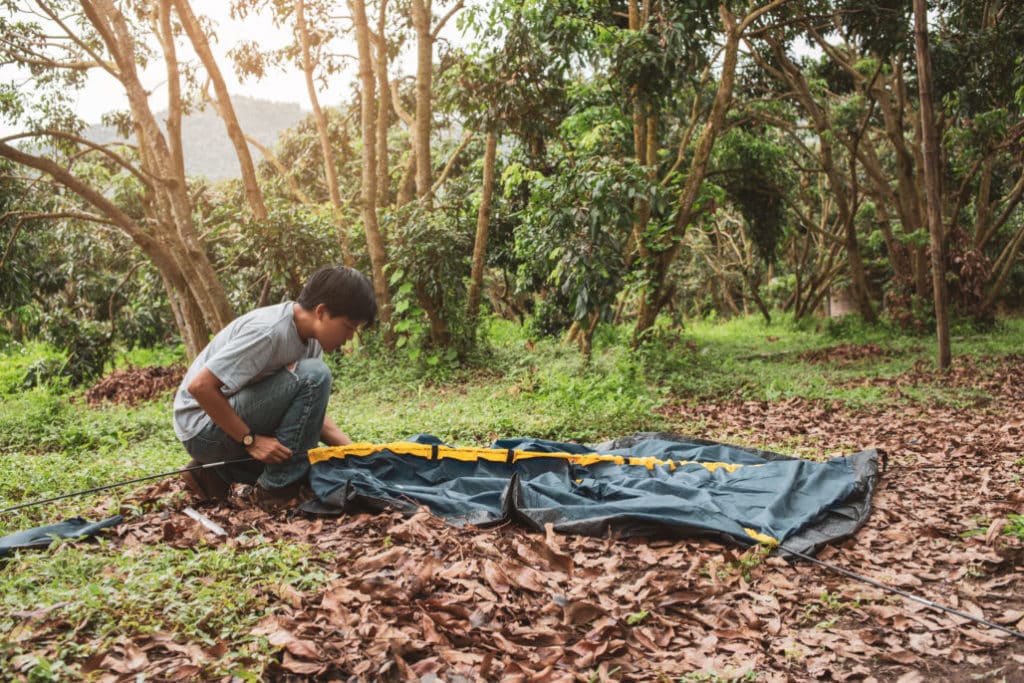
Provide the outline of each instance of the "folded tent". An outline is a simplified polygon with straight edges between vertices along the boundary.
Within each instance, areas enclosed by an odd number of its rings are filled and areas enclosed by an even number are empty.
[[[318,500],[304,505],[305,510],[324,514],[395,508],[410,514],[421,505],[456,524],[488,525],[515,522],[538,531],[550,523],[555,531],[566,534],[640,536],[701,536],[741,545],[763,543],[805,553],[850,535],[866,521],[878,472],[878,451],[870,450],[818,462],[755,449],[668,434],[646,432],[592,447],[533,438],[503,439],[486,448],[453,448],[426,434],[401,442],[323,448],[310,451],[310,482]]]

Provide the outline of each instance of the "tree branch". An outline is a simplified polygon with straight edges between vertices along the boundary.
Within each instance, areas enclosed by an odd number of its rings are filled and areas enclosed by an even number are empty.
[[[1024,173],[1022,173],[1015,184],[1006,200],[1004,207],[999,216],[991,223],[989,228],[985,233],[982,240],[979,244],[983,247],[987,244],[988,240],[1004,225],[1021,201],[1024,194]]]
[[[99,144],[74,134],[52,129],[44,129],[44,130],[22,133],[0,138],[0,143],[5,143],[13,140],[45,136],[68,140],[86,146],[93,150],[100,152],[131,173],[148,188],[152,189],[152,185],[142,170],[129,163],[125,158],[111,150],[104,145]]]
[[[109,222],[121,228],[140,246],[147,245],[151,250],[156,248],[156,244],[152,237],[142,229],[139,224],[100,192],[48,158],[35,156],[0,141],[0,157],[4,157],[19,164],[33,168],[49,175],[60,184],[77,195],[97,209],[108,218]]]
[[[315,203],[303,191],[284,165],[272,151],[253,137],[247,134],[245,139],[250,144],[257,148],[264,156],[275,168],[279,174],[288,183],[289,188],[298,200],[303,204],[307,206],[313,206]]]
[[[444,17],[440,20],[435,28],[430,34],[432,41],[436,41],[439,33],[451,17],[464,6],[464,0],[459,0]]]
[[[105,60],[74,32],[70,29],[56,13],[41,0],[36,0],[36,3],[44,13],[64,31],[68,38],[94,59],[98,65],[117,79],[120,80],[120,73],[117,67],[113,64]],[[96,28],[102,32],[102,28],[98,26]],[[83,1],[83,9],[87,3]]]
[[[33,58],[26,56],[17,57],[17,63],[26,65],[47,67],[48,68],[61,69],[77,71],[86,71],[90,69],[104,67],[104,65],[97,62],[91,61],[62,62],[41,57],[37,58]]]
[[[708,80],[710,72],[710,62],[702,72],[701,79],[691,107],[690,120],[686,130],[680,140],[677,151],[677,157],[673,165],[663,177],[660,185],[665,186],[682,163],[685,157],[685,152],[691,140],[696,127],[697,126],[700,100],[700,92]]]
[[[439,189],[446,179],[450,172],[458,156],[466,147],[474,135],[473,131],[467,131],[459,145],[454,151],[431,189],[431,193],[435,193]]]
[[[402,107],[398,91],[398,79],[392,79],[389,84],[392,96],[392,105],[396,113],[403,122],[411,129],[415,127],[415,122],[412,116]]]
[[[768,4],[754,10],[742,20],[736,31],[741,34],[758,18],[764,14],[786,3],[789,0],[774,0]]]

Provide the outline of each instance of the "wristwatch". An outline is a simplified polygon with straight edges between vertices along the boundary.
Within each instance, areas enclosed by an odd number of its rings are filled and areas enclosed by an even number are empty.
[[[241,442],[243,446],[247,448],[253,445],[255,440],[255,433],[251,430],[241,438]]]

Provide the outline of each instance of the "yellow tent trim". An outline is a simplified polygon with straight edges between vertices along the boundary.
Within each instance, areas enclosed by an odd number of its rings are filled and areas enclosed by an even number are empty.
[[[473,462],[481,460],[493,462],[509,462],[509,451],[489,448],[435,446],[410,442],[394,442],[382,444],[361,442],[343,446],[334,446],[311,449],[308,453],[311,464],[326,461],[333,458],[358,457],[367,457],[383,450],[389,450],[395,453],[430,459],[451,459],[467,462]],[[581,466],[587,466],[599,463],[609,462],[620,465],[642,466],[649,470],[659,466],[668,467],[670,471],[682,465],[699,465],[712,472],[722,468],[731,473],[744,466],[736,463],[684,461],[665,460],[649,457],[631,457],[616,455],[592,453],[582,454],[554,453],[511,450],[511,462],[540,458],[559,458]]]
[[[779,545],[779,540],[773,537],[750,528],[744,528],[744,531],[751,537],[762,544],[770,546],[775,546]]]

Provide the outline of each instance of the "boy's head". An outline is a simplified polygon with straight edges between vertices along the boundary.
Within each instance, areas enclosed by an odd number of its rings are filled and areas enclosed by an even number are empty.
[[[332,317],[344,316],[354,323],[369,326],[374,323],[377,311],[377,304],[371,282],[365,275],[353,268],[341,266],[330,266],[319,269],[310,277],[296,301],[304,310],[313,311],[320,304],[324,304]]]

